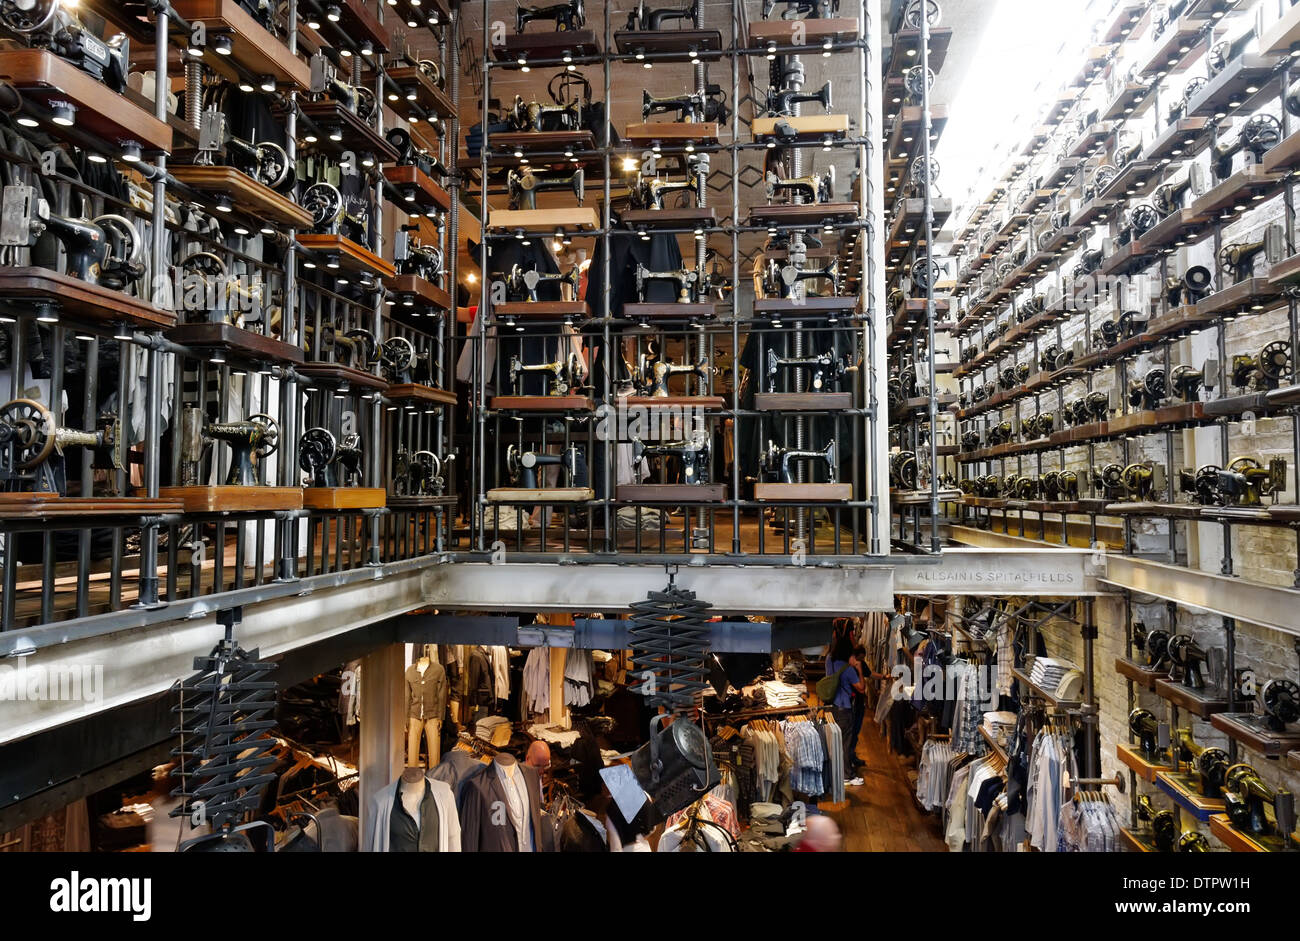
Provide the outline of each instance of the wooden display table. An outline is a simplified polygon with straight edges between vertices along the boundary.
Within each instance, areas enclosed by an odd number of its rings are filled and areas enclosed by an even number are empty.
[[[1124,765],[1134,771],[1139,778],[1149,783],[1155,783],[1157,775],[1162,772],[1172,772],[1172,765],[1154,762],[1135,746],[1119,742],[1117,746],[1117,758]]]
[[[0,493],[0,520],[70,519],[74,525],[77,518],[134,517],[179,514],[184,508],[181,501],[168,499],[150,499],[143,497],[66,497],[53,493]]]
[[[841,139],[847,135],[849,130],[848,115],[829,114],[773,118],[758,118],[753,121],[752,131],[755,141],[777,136],[776,131],[778,124],[791,126],[794,130],[796,141],[803,142],[820,141],[825,138]]]
[[[296,239],[308,251],[336,258],[339,264],[338,270],[354,274],[371,274],[386,280],[393,280],[396,276],[396,270],[393,265],[365,247],[347,238],[338,235],[322,234],[299,234]]]
[[[1183,772],[1161,771],[1157,773],[1155,782],[1158,787],[1202,823],[1207,822],[1213,814],[1223,813],[1225,809],[1224,800],[1204,797],[1197,791],[1197,776]]]

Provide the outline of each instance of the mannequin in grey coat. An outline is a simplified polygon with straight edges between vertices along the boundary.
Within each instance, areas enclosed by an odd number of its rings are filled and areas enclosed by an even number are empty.
[[[372,852],[390,852],[390,831],[393,810],[399,787],[410,790],[413,785],[418,798],[426,782],[437,810],[437,852],[461,852],[461,828],[455,798],[449,785],[426,774],[419,768],[408,768],[396,781],[376,793],[370,802],[369,811],[372,824],[369,830],[368,849]]]
[[[484,771],[466,783],[462,798],[462,842],[464,852],[547,852],[552,850],[553,841],[544,830],[541,805],[541,782],[536,770],[501,752]],[[506,789],[517,780],[522,784],[514,801]],[[512,805],[520,812],[517,819],[512,811]]]

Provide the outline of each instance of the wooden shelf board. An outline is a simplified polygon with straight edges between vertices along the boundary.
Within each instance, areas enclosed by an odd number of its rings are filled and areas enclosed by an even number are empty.
[[[337,363],[317,362],[304,362],[296,367],[297,371],[306,378],[329,388],[338,388],[345,384],[352,388],[385,391],[390,387],[385,380],[370,372]]]
[[[838,139],[848,134],[849,126],[848,115],[830,114],[828,115],[812,115],[777,118],[756,118],[751,127],[754,140],[761,140],[775,136],[777,123],[788,124],[796,131],[796,140],[802,142],[819,141],[828,136]]]
[[[1233,826],[1228,814],[1213,814],[1209,820],[1211,834],[1222,842],[1233,852],[1280,852],[1287,848],[1282,838],[1276,835],[1263,836],[1244,832]],[[1300,834],[1290,834],[1291,850],[1300,849]]]
[[[494,318],[515,318],[532,321],[536,321],[576,319],[585,320],[591,316],[590,306],[585,301],[539,301],[537,302],[512,302],[496,305],[493,309]]]
[[[659,409],[680,409],[700,411],[719,410],[725,406],[726,400],[723,396],[687,395],[676,396],[628,396],[620,399],[620,403],[630,408]]]
[[[336,255],[341,266],[339,270],[357,274],[372,274],[389,281],[396,277],[396,270],[394,266],[365,247],[351,240],[338,235],[306,233],[297,235],[297,240],[305,249],[325,255]]]
[[[402,88],[415,88],[417,97],[413,104],[428,111],[432,111],[441,118],[448,119],[456,117],[456,109],[446,92],[435,84],[429,76],[415,66],[405,66],[388,70],[388,76]],[[401,113],[405,110],[409,113],[411,102],[402,99],[397,102],[390,102],[386,104]]]
[[[387,500],[387,493],[381,488],[349,487],[308,487],[303,489],[303,506],[310,509],[329,510],[341,510],[375,508],[385,507]]]
[[[792,503],[846,502],[853,499],[853,484],[844,483],[840,484],[816,483],[799,484],[773,483],[755,483],[754,488],[754,499],[759,502]]]
[[[712,303],[637,302],[624,305],[623,320],[653,322],[667,320],[701,320],[710,319],[716,316],[716,306]]]
[[[1197,691],[1178,682],[1167,680],[1157,680],[1155,691],[1158,696],[1201,718],[1207,719],[1215,713],[1227,711],[1228,703],[1222,691]]]
[[[304,146],[314,150],[337,154],[349,150],[360,153],[371,152],[379,164],[395,163],[400,155],[394,147],[356,114],[338,102],[330,99],[316,101],[299,101],[298,106],[300,113],[321,131],[318,141]],[[326,132],[332,127],[338,127],[342,134],[342,141],[332,141]],[[304,130],[300,124],[299,135]]]
[[[1157,787],[1168,795],[1185,810],[1201,822],[1207,822],[1213,814],[1223,813],[1225,808],[1223,799],[1205,798],[1196,791],[1196,780],[1193,775],[1181,772],[1163,771],[1157,773],[1156,782]]]
[[[457,401],[456,393],[438,388],[415,383],[391,384],[385,393],[387,398],[392,402],[417,401],[447,405],[455,405]]]
[[[590,207],[572,207],[557,209],[530,209],[518,210],[490,209],[487,226],[491,230],[513,231],[520,230],[530,233],[544,233],[551,236],[558,228],[567,231],[597,230],[600,225],[596,210]]]
[[[382,173],[390,183],[397,187],[408,187],[413,188],[416,198],[412,204],[404,201],[402,205],[414,205],[424,208],[435,207],[444,211],[450,210],[451,202],[449,194],[431,178],[416,166],[385,166]]]
[[[451,298],[447,291],[417,275],[411,274],[398,274],[390,281],[390,288],[396,295],[413,298],[418,305],[446,311],[451,309]]]
[[[1115,663],[1116,672],[1146,689],[1154,692],[1156,680],[1168,679],[1168,670],[1157,672],[1133,661],[1122,658],[1116,658]]]
[[[199,356],[203,350],[216,349],[244,357],[250,360],[299,364],[304,362],[305,354],[301,348],[261,334],[239,328],[227,323],[196,322],[177,325],[165,331],[164,336],[169,340],[180,345],[193,348]]]
[[[96,518],[113,517],[128,518],[182,513],[185,508],[180,500],[152,499],[141,497],[65,497],[50,493],[0,493],[0,520],[17,520],[92,517]]]
[[[830,412],[853,408],[853,395],[849,392],[804,392],[802,393],[755,393],[754,409],[758,411],[793,412]]]
[[[239,75],[230,63],[237,62],[255,75],[274,75],[278,84],[292,86],[293,90],[306,93],[311,87],[310,67],[300,59],[290,54],[288,47],[264,28],[234,0],[172,0],[172,7],[180,16],[191,23],[198,21],[205,23],[210,38],[220,31],[232,38],[232,53],[227,57],[205,49],[203,62],[228,79],[238,80]],[[383,40],[375,39],[376,44],[383,46]]]
[[[715,206],[656,210],[654,209],[624,211],[620,217],[622,222],[633,229],[642,228],[649,230],[661,228],[686,228],[698,225],[713,227],[717,219]]]
[[[1169,766],[1153,763],[1135,746],[1123,743],[1117,743],[1117,757],[1120,763],[1134,771],[1140,779],[1149,783],[1155,783],[1156,777],[1160,772],[1173,770]]]
[[[826,223],[852,221],[858,218],[859,207],[856,203],[837,202],[829,203],[755,205],[750,210],[749,225],[820,225]]]
[[[489,408],[496,411],[518,411],[552,413],[572,411],[591,411],[593,407],[592,397],[577,395],[551,396],[505,396],[499,395],[490,399]]]
[[[802,28],[800,32],[803,38],[800,45],[814,45],[822,43],[826,40],[855,40],[859,34],[859,22],[857,18],[843,17],[817,18],[798,21]],[[749,45],[754,48],[765,48],[772,43],[781,46],[795,45],[796,26],[794,20],[763,20],[749,23],[748,28]]]
[[[566,503],[581,503],[593,500],[595,496],[594,490],[587,488],[553,488],[539,489],[517,488],[495,488],[487,492],[486,499],[493,503],[541,504]]]
[[[1290,730],[1278,732],[1268,728],[1260,718],[1247,713],[1224,713],[1213,714],[1211,721],[1212,726],[1236,741],[1269,758],[1281,758],[1288,750],[1300,747],[1300,731]]]
[[[643,144],[657,142],[669,145],[692,143],[715,143],[719,137],[719,126],[717,122],[644,122],[626,125],[624,137],[630,143]]]
[[[287,198],[260,183],[234,167],[169,164],[168,171],[183,183],[198,190],[228,196],[237,211],[296,229],[309,229],[313,223],[312,214]]]
[[[615,30],[613,37],[618,52],[625,54],[646,53],[654,55],[674,55],[679,57],[663,61],[684,61],[691,51],[702,52],[721,50],[723,44],[721,32],[715,29],[665,29],[657,31],[647,30]]]
[[[187,513],[219,514],[295,510],[303,508],[303,491],[299,488],[260,486],[184,486],[159,488],[160,497],[181,501]]]
[[[559,59],[567,54],[576,57],[599,55],[600,50],[594,31],[589,29],[565,31],[537,31],[508,35],[502,45],[491,45],[493,58],[503,62],[517,61],[521,56],[526,60]]]
[[[721,502],[726,499],[726,488],[724,484],[633,484],[619,485],[616,489],[616,500],[621,503],[640,504],[655,504],[710,503]]]
[[[11,308],[29,303],[48,303],[54,305],[61,317],[90,325],[109,326],[121,322],[146,329],[169,328],[177,323],[176,315],[137,298],[40,267],[0,268],[0,303]]]

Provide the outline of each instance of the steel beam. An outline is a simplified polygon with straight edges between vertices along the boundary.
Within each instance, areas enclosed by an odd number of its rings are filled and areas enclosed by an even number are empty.
[[[1101,572],[1094,564],[1095,553],[1090,550],[1023,546],[1023,539],[1020,546],[944,549],[937,565],[895,565],[895,589],[899,594],[916,595],[954,594],[963,595],[1014,595],[1048,597],[1097,595],[1103,591],[1095,578]],[[981,533],[999,539],[1013,538]]]

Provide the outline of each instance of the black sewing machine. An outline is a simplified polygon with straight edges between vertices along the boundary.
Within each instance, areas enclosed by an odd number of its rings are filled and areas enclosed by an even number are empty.
[[[66,494],[67,478],[64,448],[83,447],[91,449],[94,459],[93,466],[102,469],[119,469],[122,465],[122,452],[120,422],[115,414],[101,414],[94,431],[86,431],[58,427],[51,412],[42,404],[32,399],[18,398],[0,406],[0,492],[29,492]]]
[[[1281,383],[1293,375],[1290,340],[1276,340],[1270,342],[1256,355],[1234,355],[1231,361],[1231,381],[1234,387],[1244,389],[1251,388],[1261,391],[1277,390]]]
[[[418,228],[404,225],[399,228],[394,239],[394,264],[399,275],[415,275],[430,283],[437,284],[446,269],[442,249],[437,246],[427,246],[415,241],[412,234]]]
[[[1079,500],[1079,483],[1077,474],[1070,471],[1049,471],[1042,474],[1039,479],[1041,492],[1043,500],[1053,502],[1064,500],[1070,502]]]
[[[838,256],[833,256],[820,268],[807,268],[788,259],[784,265],[774,259],[769,259],[762,275],[762,287],[765,295],[783,298],[789,298],[793,296],[796,285],[808,280],[829,280],[831,287],[830,296],[838,296],[840,287]]]
[[[310,476],[310,487],[360,487],[362,480],[362,452],[359,435],[354,433],[344,435],[340,443],[327,428],[315,427],[307,430],[301,435],[299,461],[301,469]]]
[[[368,244],[368,221],[347,212],[347,206],[339,189],[330,183],[319,182],[308,187],[301,197],[300,206],[313,214],[313,233],[340,236],[362,245]]]
[[[642,264],[638,263],[636,271],[636,290],[639,301],[646,302],[646,288],[650,283],[658,281],[670,281],[677,285],[676,303],[694,303],[699,299],[700,284],[699,273],[692,269],[685,269],[657,272],[646,269]]]
[[[514,394],[521,394],[521,380],[524,375],[531,373],[543,374],[550,377],[548,395],[559,396],[568,394],[579,387],[581,380],[581,366],[578,354],[572,353],[566,358],[562,358],[554,362],[539,364],[526,364],[516,355],[511,355],[508,366],[509,382]]]
[[[896,489],[909,491],[917,489],[919,477],[919,466],[915,451],[903,450],[893,453],[890,457],[889,466],[891,485]]]
[[[575,131],[581,129],[582,111],[580,103],[556,104],[544,104],[534,101],[526,103],[522,97],[517,95],[511,107],[505,112],[504,117],[512,130],[538,132]]]
[[[1204,747],[1195,742],[1190,728],[1179,729],[1172,745],[1178,760],[1191,765],[1197,779],[1199,793],[1206,798],[1221,799],[1228,769],[1231,764],[1227,751],[1216,747]]]
[[[1232,143],[1215,145],[1211,157],[1212,170],[1217,180],[1224,181],[1232,175],[1235,154],[1245,152],[1250,156],[1252,165],[1260,163],[1264,155],[1283,139],[1281,122],[1271,114],[1256,114],[1245,123]]]
[[[1276,790],[1262,780],[1255,768],[1248,764],[1240,763],[1229,768],[1226,775],[1223,796],[1227,813],[1233,826],[1239,830],[1259,836],[1279,836],[1289,841],[1296,825],[1294,796],[1289,790]],[[1273,821],[1269,820],[1268,810],[1272,810]]]
[[[563,475],[563,486],[569,488],[588,486],[587,468],[583,451],[572,445],[557,455],[521,449],[514,444],[507,447],[506,470],[513,484],[526,489],[538,489],[537,468],[553,466],[559,467]]]
[[[827,81],[817,92],[807,92],[790,87],[778,89],[768,88],[766,96],[766,110],[769,117],[793,116],[794,112],[794,105],[800,103],[819,103],[823,109],[829,112],[832,106],[831,82]],[[802,79],[801,69],[798,77]]]
[[[222,160],[232,163],[257,182],[282,193],[291,192],[296,180],[295,169],[282,146],[269,141],[257,142],[244,140],[230,132],[226,114],[214,108],[202,113],[198,149],[195,159],[197,165],[211,166]]]
[[[790,20],[802,18],[811,18],[822,19],[829,18],[839,11],[839,0],[763,0],[761,15],[764,20],[769,19],[779,3],[784,7],[779,18],[785,20]]]
[[[693,154],[688,157],[685,178],[678,180],[666,179],[658,176],[638,179],[632,190],[632,208],[660,210],[664,208],[664,196],[672,192],[689,192],[695,194],[698,204],[700,197],[704,195],[709,166],[709,158],[707,154]]]
[[[536,264],[532,262],[532,267],[526,269],[519,265],[513,265],[505,283],[512,299],[533,302],[538,302],[538,288],[543,284],[558,284],[563,289],[568,288],[567,296],[562,299],[569,300],[576,298],[581,274],[577,266],[572,266],[568,272],[549,273],[540,271],[536,268]]]
[[[1174,813],[1169,810],[1157,811],[1146,793],[1137,797],[1137,818],[1149,826],[1156,849],[1160,852],[1169,853],[1175,850],[1178,836],[1177,823]]]
[[[340,334],[332,324],[324,324],[321,328],[321,341],[319,349],[322,354],[332,352],[336,362],[354,369],[368,370],[377,356],[378,346],[372,333],[362,328],[354,328]]]
[[[690,5],[683,9],[664,8],[660,9],[648,9],[644,0],[639,0],[635,9],[629,12],[625,29],[629,31],[646,31],[657,32],[664,31],[666,24],[672,22],[689,21],[692,29],[700,30],[700,0],[691,0]]]
[[[1167,302],[1171,308],[1194,305],[1209,296],[1214,290],[1214,281],[1212,272],[1206,266],[1190,266],[1182,277],[1172,276],[1167,279],[1164,286]]]
[[[1138,738],[1140,751],[1151,763],[1162,763],[1167,759],[1170,734],[1168,725],[1159,721],[1154,714],[1144,708],[1136,708],[1129,714],[1128,725],[1131,733]]]
[[[538,191],[568,189],[574,193],[578,205],[582,206],[584,195],[584,171],[580,168],[571,174],[559,173],[538,173],[528,167],[521,170],[509,169],[507,176],[507,186],[511,208],[532,210],[537,208],[536,195]]]
[[[328,97],[357,116],[364,122],[369,123],[376,113],[377,108],[374,94],[368,87],[351,85],[338,77],[336,65],[322,52],[317,52],[311,58],[310,92],[318,101]]]
[[[781,357],[772,349],[767,350],[768,393],[777,392],[777,378],[785,370],[807,372],[809,376],[808,388],[812,391],[822,391],[828,382],[837,383],[848,372],[848,364],[830,351],[804,357]]]
[[[542,7],[518,7],[516,17],[516,33],[523,34],[527,24],[534,21],[553,21],[557,32],[580,30],[585,24],[585,10],[583,0],[570,0],[566,2]]]
[[[1225,506],[1263,506],[1262,496],[1268,495],[1275,504],[1280,494],[1286,490],[1287,467],[1286,458],[1273,458],[1265,468],[1258,460],[1248,457],[1240,457],[1233,460],[1226,470],[1215,468],[1215,501]]]
[[[130,220],[120,215],[106,214],[90,219],[74,219],[52,213],[47,202],[34,187],[23,184],[11,184],[3,188],[0,222],[0,248],[32,248],[48,230],[64,245],[68,273],[82,281],[122,291],[144,276],[143,244]]]
[[[125,91],[130,59],[129,39],[123,34],[117,34],[104,42],[89,31],[71,9],[73,5],[65,0],[4,0],[0,5],[0,23],[10,30],[29,36],[34,47],[45,48],[119,94]]]
[[[721,87],[716,84],[708,84],[702,93],[698,91],[692,91],[673,96],[663,97],[652,96],[648,90],[643,90],[642,111],[643,121],[653,115],[672,112],[676,114],[678,121],[687,121],[691,123],[712,122],[724,123],[730,112],[721,98]]]
[[[664,441],[647,444],[634,435],[632,440],[634,468],[640,483],[642,460],[663,460],[671,458],[678,461],[680,468],[680,481],[685,484],[698,485],[710,483],[711,444],[708,434],[701,428],[697,427],[689,439]]]
[[[1277,225],[1268,225],[1261,238],[1254,241],[1228,244],[1221,248],[1218,255],[1221,273],[1232,278],[1234,285],[1252,277],[1256,258],[1262,254],[1271,265],[1282,260],[1285,254],[1285,237],[1282,227]]]
[[[379,352],[380,365],[386,380],[393,384],[402,384],[417,383],[431,380],[431,360],[428,352],[417,352],[412,342],[404,337],[394,336],[385,341],[381,346]]]
[[[825,449],[821,451],[801,450],[777,446],[774,442],[769,440],[767,447],[760,456],[760,467],[767,473],[775,473],[779,470],[781,481],[788,484],[796,483],[793,465],[800,462],[823,463],[826,469],[827,483],[836,483],[838,463],[835,439],[831,439]]]
[[[709,364],[707,357],[703,357],[696,363],[674,363],[665,359],[651,358],[643,356],[640,365],[641,384],[643,388],[648,388],[652,397],[669,397],[669,381],[673,376],[682,375],[694,376],[699,382],[700,394],[706,394],[708,378],[716,372]]]
[[[769,201],[773,200],[779,192],[794,193],[803,199],[805,203],[826,203],[833,199],[835,176],[833,167],[828,167],[822,175],[811,175],[794,178],[781,178],[769,171],[765,177],[766,196]]]
[[[208,422],[202,409],[189,407],[183,409],[180,427],[180,445],[184,485],[198,484],[198,468],[206,450],[212,442],[223,441],[232,448],[232,457],[228,474],[224,482],[228,486],[258,486],[257,466],[278,449],[279,424],[268,414],[255,414],[247,419],[224,422]]]

